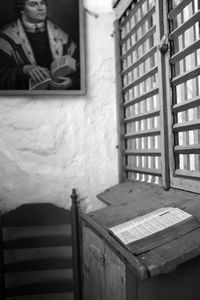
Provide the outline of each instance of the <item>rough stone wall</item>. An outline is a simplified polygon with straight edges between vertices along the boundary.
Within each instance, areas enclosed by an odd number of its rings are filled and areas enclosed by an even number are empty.
[[[87,94],[83,96],[55,96],[49,97],[45,96],[31,97],[0,97],[0,204],[2,211],[7,211],[27,202],[51,202],[66,208],[70,207],[70,196],[72,188],[76,188],[84,210],[91,210],[101,207],[95,195],[112,185],[117,183],[118,179],[117,144],[116,112],[115,77],[115,67],[113,29],[113,14],[103,2],[107,3],[107,0],[101,2],[102,10],[95,11],[97,6],[93,7],[92,2],[88,0],[84,3],[87,10],[85,18],[86,28],[85,32],[86,40],[86,54]],[[99,13],[94,15],[89,12]]]

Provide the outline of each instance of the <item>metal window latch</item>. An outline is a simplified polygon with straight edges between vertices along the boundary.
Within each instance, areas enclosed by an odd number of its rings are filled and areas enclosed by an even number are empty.
[[[162,38],[160,42],[157,47],[160,52],[164,54],[168,51],[168,40],[169,42],[168,37],[166,33]]]

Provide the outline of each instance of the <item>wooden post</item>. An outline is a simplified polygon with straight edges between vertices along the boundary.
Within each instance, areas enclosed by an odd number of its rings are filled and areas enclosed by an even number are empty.
[[[81,300],[82,298],[81,276],[81,271],[80,252],[80,247],[79,220],[79,214],[78,209],[79,211],[77,200],[78,197],[75,189],[72,189],[72,193],[71,197],[72,201],[71,211],[72,225],[72,239],[73,259],[73,276],[74,284],[73,282],[74,288],[74,299],[77,300]]]
[[[167,65],[169,61],[169,57],[168,40],[167,41],[168,33],[168,25],[164,17],[167,15],[167,7],[166,9],[167,4],[162,3],[162,1],[156,1],[157,23],[157,38],[160,43],[158,46],[159,51],[158,52],[158,67],[159,89],[159,96],[161,100],[160,106],[161,128],[161,146],[162,168],[162,185],[166,191],[170,186],[170,181],[169,158],[169,147],[168,143],[169,141],[168,137],[169,133],[168,129],[167,108],[167,102],[169,98],[170,94],[169,92],[170,88],[168,79],[166,74],[170,74]]]
[[[3,244],[2,227],[2,219],[1,210],[0,213],[0,300],[5,300],[5,280],[4,269],[4,265],[3,248]]]
[[[118,146],[118,158],[119,178],[119,182],[124,182],[127,178],[126,179],[125,166],[125,157],[122,155],[125,151],[125,144],[123,139],[122,138],[124,134],[124,124],[122,123],[123,115],[122,103],[123,103],[122,92],[122,88],[121,69],[120,50],[120,46],[119,25],[119,21],[115,19],[114,26],[115,47],[116,67],[116,77],[117,83],[116,81],[117,110],[117,118]]]

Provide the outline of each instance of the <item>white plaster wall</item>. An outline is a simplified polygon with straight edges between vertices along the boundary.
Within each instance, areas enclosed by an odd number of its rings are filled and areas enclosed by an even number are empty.
[[[85,9],[86,8],[88,8],[102,13],[103,12],[112,12],[112,0],[84,0]]]
[[[39,97],[35,98],[27,97],[0,97],[0,203],[2,211],[6,211],[27,202],[51,202],[66,208],[70,207],[70,196],[72,188],[76,188],[80,198],[83,199],[82,204],[83,209],[90,210],[99,208],[99,204],[95,196],[101,191],[118,182],[117,141],[116,116],[115,75],[114,42],[112,35],[114,15],[107,4],[108,0],[92,1],[87,0],[85,4],[88,10],[94,11],[99,14],[98,19],[86,12],[86,61],[87,83],[87,94],[83,96],[51,97]]]

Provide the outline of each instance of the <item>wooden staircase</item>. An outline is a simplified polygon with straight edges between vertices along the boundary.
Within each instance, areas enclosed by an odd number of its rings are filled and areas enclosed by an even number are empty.
[[[34,204],[26,204],[21,206],[15,210],[1,216],[2,229],[1,244],[3,250],[1,259],[2,279],[3,283],[1,287],[1,299],[10,300],[81,300],[80,283],[80,271],[79,252],[77,252],[78,242],[78,234],[77,209],[75,201],[71,212],[48,203]]]

